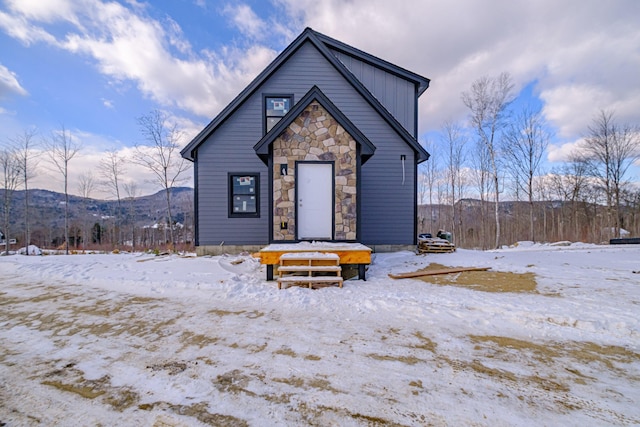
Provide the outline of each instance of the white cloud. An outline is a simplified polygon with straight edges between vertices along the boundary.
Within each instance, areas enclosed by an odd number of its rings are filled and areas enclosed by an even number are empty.
[[[119,3],[96,0],[55,0],[55,7],[36,0],[24,2],[16,0],[9,3],[11,14],[0,12],[0,25],[11,35],[26,44],[44,42],[94,59],[100,72],[116,82],[134,81],[142,93],[164,107],[176,107],[207,118],[213,117],[263,69],[277,52],[255,44],[244,49],[234,48],[225,49],[218,53],[203,52],[199,55],[193,52],[177,23],[169,18],[164,25],[144,15],[142,7],[130,9]],[[72,28],[63,36],[57,37],[51,32],[47,32],[42,25],[59,21],[72,24]]]
[[[204,124],[200,122],[195,122],[191,119],[179,116],[171,115],[170,111],[166,113],[168,117],[168,121],[171,125],[175,125],[177,129],[179,129],[182,135],[180,143],[181,146],[180,149],[184,148],[203,128]]]
[[[181,28],[178,23],[173,20],[169,18],[166,20],[167,24],[166,26],[167,36],[170,44],[176,48],[180,53],[188,55],[191,53],[191,45],[187,39],[185,38]]]
[[[267,25],[247,4],[238,4],[236,5],[227,5],[223,10],[224,14],[230,17],[234,25],[246,36],[253,38],[257,38],[264,34],[267,27]]]
[[[548,154],[547,156],[547,160],[552,163],[557,162],[565,162],[570,161],[573,156],[579,153],[581,145],[584,143],[582,139],[577,140],[560,144],[550,144],[547,150]]]
[[[16,74],[8,69],[8,68],[0,64],[0,99],[8,97],[15,94],[25,96],[29,93],[22,87],[18,81]]]
[[[600,105],[612,105],[612,94],[606,89],[587,84],[563,84],[541,91],[540,98],[546,103],[542,111],[548,119],[558,127],[558,135],[569,138],[578,135],[583,132]],[[580,115],[575,113],[580,111]]]
[[[45,1],[39,0],[4,0],[10,10],[23,16],[28,19],[49,23],[61,20],[67,20],[76,21],[75,17],[76,13],[74,9],[77,3],[66,0],[49,0]]]
[[[21,16],[11,15],[0,10],[0,28],[3,28],[10,36],[20,40],[23,44],[28,45],[39,42],[45,42],[55,46],[56,42],[54,37],[43,29],[30,23],[25,17]]]
[[[207,8],[207,5],[206,0],[194,0],[194,4],[198,5],[197,6],[202,8],[205,9]]]
[[[467,112],[459,97],[480,76],[511,72],[518,90],[533,81],[544,104],[544,113],[565,140],[577,140],[596,110],[613,109],[621,122],[637,120],[640,103],[640,28],[637,24],[640,2],[633,0],[603,2],[598,0],[532,1],[495,0],[490,7],[475,0],[448,2],[413,0],[390,2],[386,0],[273,0],[270,16],[260,16],[245,3],[236,3],[223,9],[223,13],[245,38],[217,51],[195,52],[178,24],[168,17],[163,23],[150,18],[146,12],[148,4],[131,1],[120,3],[103,0],[7,0],[7,12],[0,11],[0,27],[13,37],[26,44],[42,42],[91,58],[100,72],[116,84],[134,82],[141,93],[166,109],[178,108],[208,119],[214,116],[258,74],[276,54],[282,40],[288,41],[306,26],[432,79],[431,86],[420,100],[420,131],[437,130],[443,121],[463,119]],[[64,23],[65,34],[56,34],[56,23]],[[200,7],[208,7],[204,0],[193,0]]]
[[[640,14],[640,2],[629,0],[610,2],[576,0],[559,2],[551,0],[527,1],[495,0],[490,5],[472,0],[460,0],[455,2],[421,1],[389,2],[385,0],[330,0],[319,2],[312,0],[279,0],[289,15],[300,21],[302,26],[309,26],[330,36],[432,79],[430,89],[423,95],[420,105],[420,129],[424,131],[438,128],[445,119],[457,120],[467,115],[459,94],[480,76],[498,74],[504,70],[512,74],[518,89],[535,80],[545,103],[545,112],[552,123],[560,128],[562,137],[577,138],[597,109],[614,108],[621,121],[637,120],[637,113],[640,109],[640,29],[637,19]]]
[[[300,23],[297,23],[292,17],[285,14],[284,8],[274,1],[276,8],[269,17],[259,17],[252,8],[246,4],[242,3],[233,5],[226,5],[222,10],[222,14],[230,19],[232,25],[236,28],[247,38],[251,41],[267,45],[278,46],[282,44],[287,45],[297,34],[301,30]]]
[[[82,147],[69,163],[69,194],[80,195],[79,182],[82,175],[92,175],[97,185],[90,197],[100,199],[112,199],[113,195],[104,185],[100,185],[101,178],[98,173],[100,161],[104,158],[104,152],[114,150],[117,155],[125,160],[122,178],[123,182],[136,183],[139,196],[152,194],[162,189],[157,183],[157,178],[150,172],[144,168],[131,163],[135,149],[106,137],[75,129],[67,129],[69,136]],[[61,174],[51,163],[42,145],[40,151],[36,153],[39,163],[38,173],[30,180],[30,187],[62,192],[64,182]],[[183,175],[186,180],[179,185],[193,186],[193,174],[188,171]],[[179,119],[171,118],[171,122],[176,121],[181,126],[187,123]],[[187,130],[185,130],[185,142],[188,136]]]

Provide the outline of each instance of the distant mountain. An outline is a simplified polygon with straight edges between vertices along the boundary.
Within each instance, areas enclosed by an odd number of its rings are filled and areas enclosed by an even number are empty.
[[[64,212],[65,198],[64,194],[46,190],[35,189],[29,191],[29,208],[30,224],[32,229],[43,228],[50,228],[55,229],[64,227]],[[165,221],[167,209],[165,191],[161,190],[154,194],[138,197],[132,199],[124,198],[120,201],[120,217],[123,222],[135,222],[136,227],[152,226]],[[117,200],[87,199],[70,194],[69,199],[69,214],[70,224],[77,223],[91,223],[108,224],[114,222],[118,212],[118,204]],[[173,220],[179,222],[192,221],[193,215],[193,189],[188,187],[176,187],[171,190],[171,204]],[[23,229],[25,210],[25,190],[14,191],[11,206],[11,235],[17,233]],[[3,208],[0,208],[0,229],[4,221]],[[0,189],[0,201],[4,196],[4,190]]]

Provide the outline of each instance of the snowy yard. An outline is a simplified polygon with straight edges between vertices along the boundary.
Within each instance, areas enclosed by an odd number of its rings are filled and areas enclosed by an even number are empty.
[[[604,246],[576,244],[566,247],[527,245],[496,251],[459,250],[453,254],[419,255],[406,252],[375,255],[365,281],[347,280],[343,288],[329,287],[316,290],[294,287],[279,291],[275,282],[265,282],[265,268],[249,256],[207,257],[154,256],[140,254],[0,257],[0,426],[40,425],[90,426],[99,425],[172,426],[224,425],[232,426],[311,425],[327,426],[518,425],[640,425],[640,273],[640,245]],[[450,277],[451,284],[435,284],[416,279],[391,280],[387,274],[414,271],[430,265],[488,267],[492,270],[535,276],[535,289],[498,293],[455,282],[463,275]]]

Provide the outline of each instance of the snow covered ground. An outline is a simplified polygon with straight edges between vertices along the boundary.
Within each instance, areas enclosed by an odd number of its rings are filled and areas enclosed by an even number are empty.
[[[416,255],[409,252],[375,254],[365,281],[347,280],[342,288],[328,287],[313,291],[299,286],[278,291],[275,282],[265,282],[265,268],[249,256],[193,257],[138,254],[49,255],[0,257],[0,426],[37,425],[91,426],[100,425],[171,426],[226,425],[233,426],[310,425],[335,426],[505,425],[640,425],[640,273],[640,245],[602,246],[576,244],[566,247],[522,244],[515,248],[492,251],[459,250],[451,254]],[[430,265],[489,267],[494,271],[535,274],[536,290],[494,293],[454,284],[441,286],[416,279],[391,280],[387,274],[414,271]]]

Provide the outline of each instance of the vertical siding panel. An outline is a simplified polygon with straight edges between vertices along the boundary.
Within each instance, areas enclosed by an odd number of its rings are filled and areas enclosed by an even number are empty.
[[[410,134],[414,135],[415,114],[415,91],[413,83],[362,61],[340,52],[332,51],[335,55],[351,72],[380,102]]]

